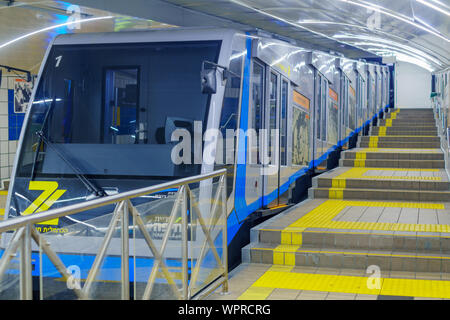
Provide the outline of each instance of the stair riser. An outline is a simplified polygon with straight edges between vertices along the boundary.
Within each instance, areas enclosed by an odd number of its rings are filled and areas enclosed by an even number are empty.
[[[450,271],[450,259],[411,257],[403,257],[375,255],[360,255],[340,253],[314,252],[315,253],[297,252],[293,254],[284,254],[283,261],[280,265],[289,265],[315,267],[342,269],[340,268],[363,269],[367,269],[369,266],[376,265],[383,271],[431,272],[442,272],[446,273]],[[251,249],[250,254],[251,263],[275,264],[272,250],[265,250]]]
[[[441,201],[450,202],[450,193],[440,192],[423,192],[415,190],[410,191],[400,190],[380,190],[374,189],[370,190],[344,189],[342,193],[340,191],[338,198],[346,200],[348,199],[365,200],[383,200],[387,201],[392,200],[415,201],[421,202],[422,201]],[[330,199],[330,189],[316,189],[314,188],[307,190],[313,198],[320,199]],[[331,193],[331,198],[333,198],[333,189]]]
[[[378,132],[371,132],[370,135],[373,136],[385,137],[404,136],[418,136],[416,137],[425,136],[436,136],[437,138],[437,133],[433,132],[405,132],[385,133],[381,134]]]
[[[301,249],[320,249],[325,248],[330,250],[337,249],[349,249],[380,250],[406,252],[413,254],[434,254],[438,253],[445,254],[450,254],[450,238],[442,237],[421,237],[401,235],[394,235],[382,234],[381,230],[379,234],[369,234],[335,233],[311,232],[301,232],[302,244]],[[277,245],[281,244],[281,231],[277,230],[259,230],[259,242],[261,243]]]
[[[436,127],[436,126],[435,122],[426,122],[420,121],[422,122],[416,121],[398,121],[392,120],[391,126],[390,124],[387,128],[406,127],[413,128],[417,127],[422,129],[422,128],[426,127],[427,129],[431,129]],[[386,122],[384,119],[380,119],[377,125],[378,127],[382,127],[386,126]]]
[[[401,142],[385,142],[383,143],[379,143],[375,146],[378,148],[403,148],[414,149],[435,148],[440,148],[440,143],[432,142],[434,143],[421,143],[413,142],[415,143]],[[359,142],[357,147],[364,148],[374,147],[373,145],[369,145],[369,143],[367,142]]]
[[[385,190],[389,189],[404,190],[415,190],[438,191],[445,191],[449,190],[450,186],[450,182],[432,181],[425,181],[385,180],[373,180],[369,179],[365,180],[349,179],[345,179],[345,188],[347,189],[351,188],[356,189],[378,189]],[[315,184],[313,183],[314,186],[320,188],[332,188],[332,179],[328,178],[319,178]],[[389,179],[388,177],[385,179]]]
[[[409,160],[388,160],[384,159],[380,160],[368,160],[366,159],[363,166],[367,168],[367,167],[378,168],[445,168],[445,162],[442,160],[423,160],[419,161]],[[359,160],[339,159],[339,166],[352,167],[361,166],[361,162]]]
[[[435,119],[433,115],[425,114],[421,116],[419,115],[398,115],[393,118],[389,115],[379,120],[383,120],[390,119],[395,120],[414,121],[416,120],[421,121],[434,121]]]
[[[392,136],[394,137],[386,136],[381,136],[383,137],[378,137],[378,143],[391,142],[426,142],[426,143],[431,142],[440,142],[440,138],[438,137],[427,137],[419,136],[415,137],[403,136]],[[361,136],[359,140],[361,142],[369,142],[372,138],[368,136]]]
[[[383,159],[390,160],[418,160],[416,161],[423,160],[444,160],[444,155],[441,153],[401,153],[387,152],[383,153],[369,152],[365,154],[366,160],[379,160]],[[343,159],[351,160],[355,160],[357,156],[356,152],[347,151],[343,153]]]
[[[437,136],[437,131],[405,131],[407,130],[401,131],[397,131],[389,130],[383,133],[386,136]],[[371,132],[369,132],[369,135],[377,135],[381,132],[379,131],[381,130],[373,128]]]

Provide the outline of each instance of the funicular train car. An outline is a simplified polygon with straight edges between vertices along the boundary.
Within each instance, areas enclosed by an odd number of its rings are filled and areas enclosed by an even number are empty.
[[[274,210],[292,203],[307,189],[306,177],[313,172],[321,172],[332,151],[341,146],[378,112],[381,106],[381,92],[378,99],[375,66],[299,47],[294,44],[269,37],[225,29],[181,29],[93,34],[73,34],[58,36],[47,50],[26,116],[19,142],[7,200],[6,215],[9,219],[102,197],[223,168],[227,169],[227,193],[228,259],[231,267],[239,263],[242,246],[246,244],[253,214],[259,210]],[[58,243],[63,263],[79,265],[83,279],[92,265],[95,245],[104,234],[105,218],[113,211],[113,207],[102,207],[94,210],[49,221],[37,227],[48,236],[48,242]],[[146,223],[156,240],[162,238],[153,225],[165,224],[177,190],[167,190],[155,196],[134,198],[131,203],[147,217]],[[188,162],[174,163],[171,152],[179,140],[173,134],[178,128],[201,138],[200,145],[193,145]],[[133,257],[139,272],[130,269],[130,282],[147,281],[152,263],[152,253],[144,250]],[[53,267],[42,268],[38,252],[33,255],[35,267],[32,275],[49,278],[57,276]],[[218,153],[217,139],[207,139],[207,130],[217,130],[234,149]],[[206,67],[213,70],[215,80],[204,92],[199,77]],[[120,267],[111,255],[103,262],[106,270],[116,270]],[[104,273],[102,280],[115,281],[120,272]],[[179,239],[175,237],[169,239],[169,247],[177,248]],[[205,149],[212,153],[213,163],[205,160]],[[43,201],[44,192],[52,193],[52,201]],[[175,250],[169,251],[168,259],[180,253]]]

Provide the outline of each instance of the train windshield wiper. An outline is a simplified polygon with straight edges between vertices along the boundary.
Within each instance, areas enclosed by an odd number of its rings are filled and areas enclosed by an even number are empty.
[[[39,140],[37,146],[35,157],[32,168],[31,176],[31,180],[34,180],[35,176],[36,169],[36,165],[40,151],[41,143],[43,142],[57,154],[71,169],[75,173],[76,177],[80,180],[89,192],[91,192],[91,197],[102,197],[107,195],[104,190],[96,187],[92,182],[88,180],[82,172],[64,156],[62,152],[47,139],[44,135],[43,131],[47,123],[48,117],[50,113],[54,106],[56,100],[54,97],[50,106],[47,111],[42,125],[40,130],[35,133],[39,136]]]
[[[37,132],[37,134],[43,142],[55,152],[72,170],[75,174],[76,176],[84,185],[93,196],[97,197],[101,197],[106,196],[106,195],[105,191],[96,187],[92,182],[87,179],[83,173],[82,174],[80,169],[79,169],[64,156],[63,153],[46,138],[41,130]]]

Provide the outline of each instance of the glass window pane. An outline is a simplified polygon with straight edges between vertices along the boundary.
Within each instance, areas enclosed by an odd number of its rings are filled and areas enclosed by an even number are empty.
[[[273,151],[272,149],[274,146],[273,140],[272,133],[277,127],[277,100],[278,79],[276,74],[271,73],[270,82],[270,99],[269,104],[270,102],[269,109],[270,107],[269,114],[269,128],[268,137],[269,141],[268,146],[269,146],[269,150],[268,154],[270,159],[272,159],[274,149]]]
[[[184,156],[184,149],[179,155],[184,161],[176,165],[170,156],[173,146],[172,135],[175,130],[181,129],[193,136],[194,122],[200,122],[205,132],[210,96],[199,89],[199,76],[203,60],[217,62],[221,41],[193,42],[54,46],[46,63],[32,106],[19,161],[18,176],[29,177],[35,167],[36,177],[65,177],[74,176],[74,170],[57,154],[62,154],[75,167],[82,168],[83,174],[99,177],[114,175],[119,177],[149,177],[153,179],[164,180],[193,175],[200,172],[200,165],[193,164],[193,152]],[[49,143],[43,143],[38,135],[39,130]],[[185,137],[178,138],[177,142]]]
[[[321,137],[323,141],[327,141],[327,131],[326,133],[327,127],[327,96],[328,92],[327,85],[327,81],[324,79],[322,79],[321,88],[321,104],[322,108],[321,109],[322,113],[321,120],[322,118],[321,131]]]
[[[122,144],[127,144],[136,143],[140,140],[136,138],[136,126],[138,111],[138,68],[132,68],[130,69],[107,69],[105,73],[105,90],[104,94],[105,106],[104,108],[103,143]]]
[[[262,124],[262,115],[264,96],[264,68],[260,64],[253,62],[252,87],[252,98],[251,115],[252,123],[251,128],[255,130],[255,136],[251,140],[249,157],[248,162],[251,164],[256,164],[260,163],[258,148],[259,143],[259,132],[261,128]]]
[[[281,156],[280,163],[282,165],[287,165],[287,120],[288,98],[288,91],[289,85],[287,81],[283,81],[282,85],[281,100],[281,109],[280,132],[280,158]]]

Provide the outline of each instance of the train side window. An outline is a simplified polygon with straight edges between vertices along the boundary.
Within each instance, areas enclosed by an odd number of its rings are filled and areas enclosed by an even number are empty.
[[[268,143],[268,154],[270,159],[274,158],[273,156],[276,151],[274,150],[275,146],[273,142],[273,135],[272,137],[273,130],[277,130],[277,113],[278,91],[278,76],[272,72],[270,75],[270,89],[269,122]]]
[[[328,87],[328,83],[326,79],[322,77],[321,82],[321,105],[322,117],[321,115],[322,123],[321,128],[322,130],[321,137],[323,141],[327,141],[327,103]]]
[[[281,100],[280,135],[280,165],[285,166],[287,165],[287,119],[288,99],[288,95],[289,83],[283,79],[282,83],[281,94]]]
[[[317,88],[316,93],[316,104],[317,110],[315,111],[316,117],[316,135],[318,140],[321,140],[321,92],[321,77],[318,75],[316,79],[316,84]]]
[[[261,128],[263,106],[264,96],[264,67],[257,62],[253,62],[252,81],[252,94],[251,117],[251,128],[248,129],[253,129],[255,134],[250,140],[250,149],[248,162],[251,164],[256,164],[260,163],[258,148],[259,144],[259,132]]]

